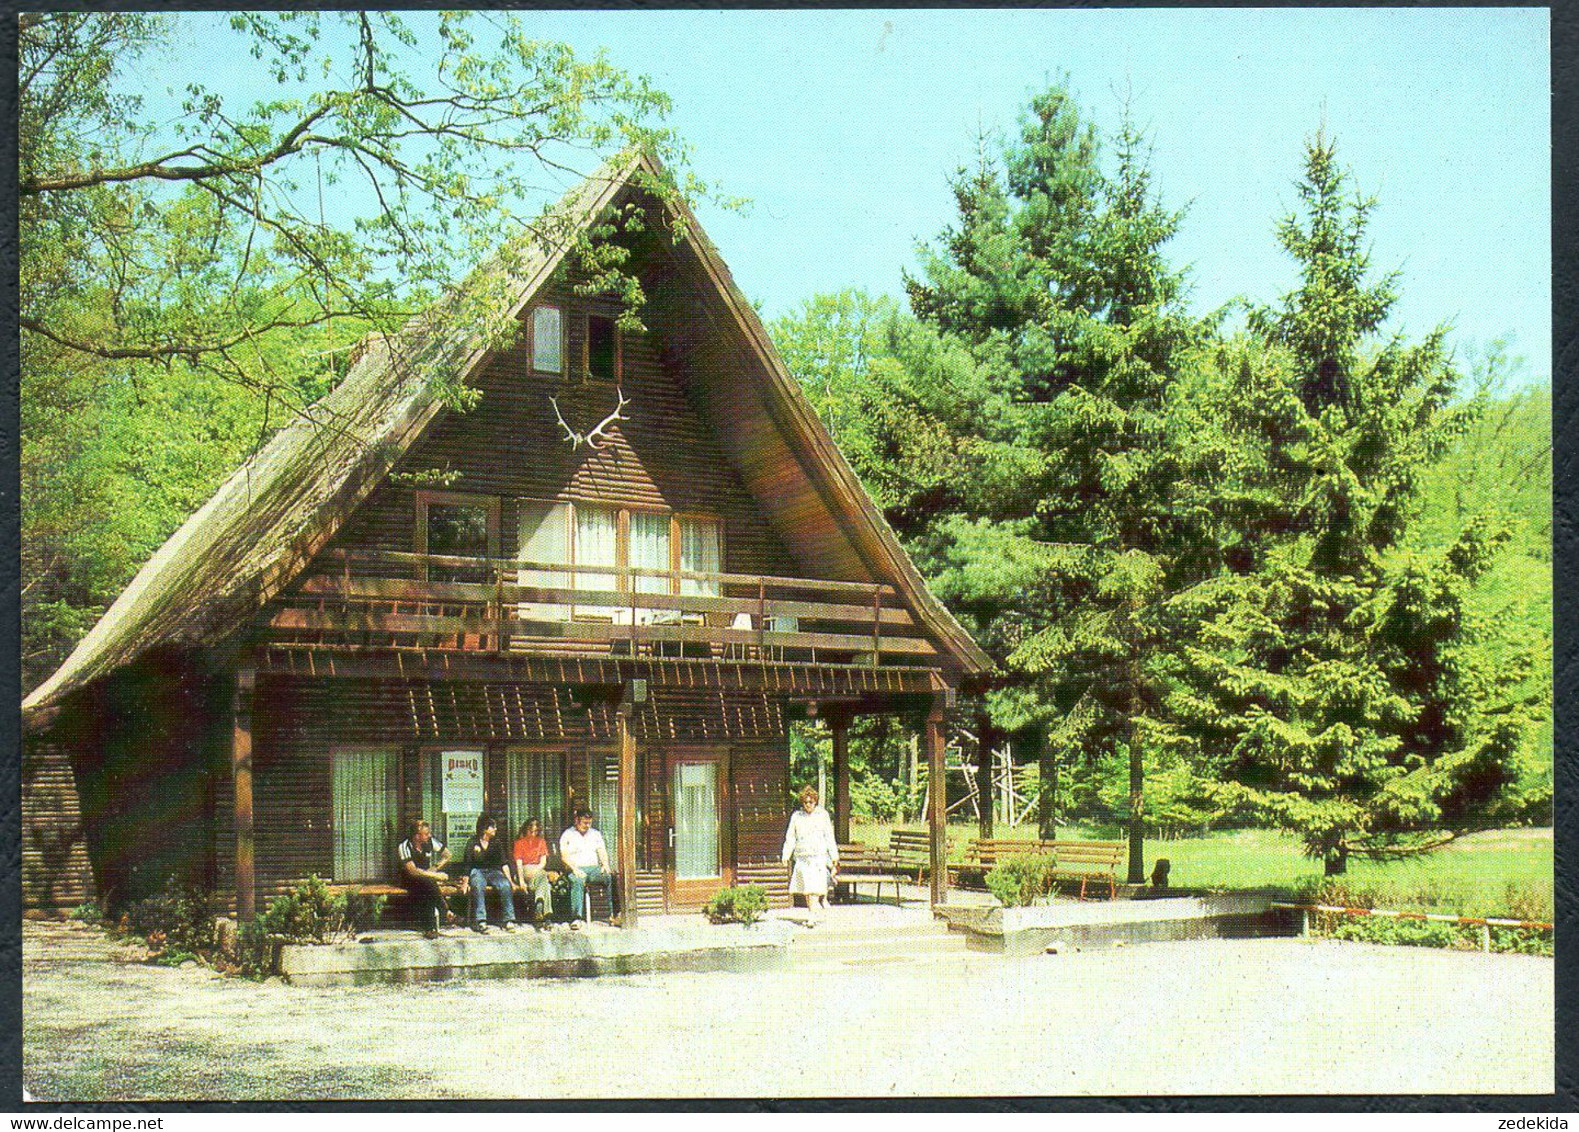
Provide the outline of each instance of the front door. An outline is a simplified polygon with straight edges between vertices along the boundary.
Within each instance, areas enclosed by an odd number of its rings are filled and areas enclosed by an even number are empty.
[[[724,810],[727,764],[721,751],[693,749],[671,752],[667,761],[671,826],[668,839],[670,848],[666,881],[666,903],[671,910],[694,909],[727,884]]]

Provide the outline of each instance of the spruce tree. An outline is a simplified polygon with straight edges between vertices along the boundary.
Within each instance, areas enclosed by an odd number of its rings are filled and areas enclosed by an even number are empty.
[[[923,260],[923,279],[906,279],[913,311],[944,342],[964,344],[975,364],[977,401],[954,397],[941,408],[954,431],[971,437],[957,509],[932,521],[919,555],[937,591],[967,622],[1002,667],[1004,678],[988,697],[993,722],[1009,731],[1033,728],[1044,737],[1043,796],[1050,799],[1056,758],[1091,767],[1121,751],[1129,762],[1130,881],[1141,881],[1144,752],[1156,744],[1167,641],[1159,614],[1161,599],[1200,570],[1191,516],[1176,505],[1179,441],[1170,426],[1174,388],[1202,340],[1203,328],[1181,310],[1182,279],[1161,256],[1180,219],[1155,200],[1138,133],[1127,124],[1119,135],[1114,173],[1100,169],[1095,132],[1083,123],[1067,93],[1057,88],[1035,99],[1000,168],[985,157],[954,181],[960,219]],[[1054,833],[1044,809],[1043,836]]]
[[[1445,551],[1429,557],[1400,552],[1407,524],[1417,508],[1419,478],[1464,426],[1467,407],[1453,403],[1458,379],[1438,328],[1416,344],[1381,332],[1397,295],[1397,276],[1373,277],[1365,238],[1373,201],[1353,193],[1331,142],[1320,134],[1308,145],[1298,211],[1280,224],[1278,239],[1300,268],[1300,285],[1278,305],[1251,310],[1249,338],[1224,347],[1216,401],[1222,431],[1200,448],[1222,462],[1212,501],[1228,571],[1219,579],[1175,597],[1170,610],[1179,623],[1200,625],[1173,699],[1173,717],[1205,766],[1224,780],[1223,799],[1258,818],[1294,832],[1334,876],[1353,854],[1381,857],[1419,850],[1518,812],[1515,760],[1527,712],[1509,693],[1524,673],[1519,664],[1490,655],[1466,604],[1469,588],[1491,562],[1505,534],[1477,520]]]

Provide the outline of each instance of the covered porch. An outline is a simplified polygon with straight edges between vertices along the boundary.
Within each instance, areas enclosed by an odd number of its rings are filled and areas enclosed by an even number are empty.
[[[848,728],[863,713],[901,713],[926,719],[923,741],[935,781],[943,777],[943,717],[952,696],[935,669],[904,666],[638,656],[537,656],[448,648],[373,648],[292,641],[262,645],[236,682],[228,768],[236,911],[248,919],[286,879],[328,870],[279,862],[280,849],[301,850],[280,835],[282,783],[299,800],[284,824],[319,828],[317,857],[327,863],[333,837],[337,872],[346,819],[334,799],[341,790],[371,780],[400,815],[433,817],[432,762],[457,747],[486,749],[487,809],[509,822],[517,814],[508,800],[531,788],[535,766],[553,766],[557,803],[526,808],[567,822],[571,808],[589,803],[608,838],[626,931],[673,910],[695,911],[721,886],[758,883],[783,893],[784,876],[776,855],[791,806],[787,720],[817,716],[833,731],[835,764],[829,804],[841,841],[849,839]],[[388,771],[371,779],[339,774],[336,716],[384,720],[385,734],[401,736],[382,751]],[[931,903],[944,900],[942,796],[930,804],[934,835]],[[328,748],[321,788],[306,791],[296,769]],[[366,856],[372,862],[399,840],[388,823],[367,837]],[[444,836],[458,859],[469,833],[460,822]],[[304,734],[302,720],[312,720],[320,738]],[[544,828],[551,844],[559,829]]]

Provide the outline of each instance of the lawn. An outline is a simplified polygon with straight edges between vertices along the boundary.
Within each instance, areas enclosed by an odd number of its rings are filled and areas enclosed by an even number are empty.
[[[1351,898],[1359,898],[1376,907],[1551,919],[1553,906],[1553,830],[1520,828],[1473,834],[1423,857],[1391,862],[1351,861],[1347,875],[1339,879]],[[1294,837],[1272,830],[1236,830],[1171,841],[1148,841],[1144,847],[1147,872],[1159,856],[1171,860],[1171,884],[1184,889],[1278,889],[1290,892],[1322,882],[1321,864],[1303,856]],[[860,842],[886,846],[890,824],[857,823],[851,833]],[[957,859],[976,832],[973,824],[951,826],[952,856]],[[1099,834],[1076,827],[1060,832],[1066,840],[1102,839]],[[1034,825],[996,831],[1000,837],[1034,838]],[[926,826],[912,823],[898,828],[921,830]]]

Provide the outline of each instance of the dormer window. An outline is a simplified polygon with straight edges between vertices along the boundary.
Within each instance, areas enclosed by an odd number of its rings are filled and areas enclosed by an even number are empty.
[[[551,305],[540,305],[532,311],[530,348],[531,368],[535,371],[559,375],[563,373],[565,352],[564,345],[564,321],[561,308]]]

